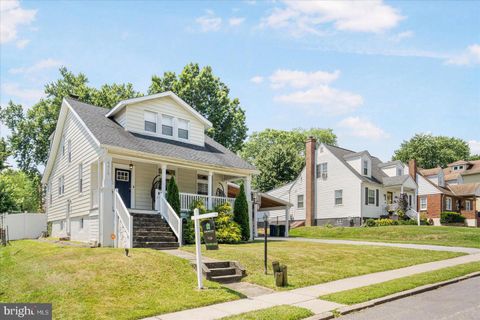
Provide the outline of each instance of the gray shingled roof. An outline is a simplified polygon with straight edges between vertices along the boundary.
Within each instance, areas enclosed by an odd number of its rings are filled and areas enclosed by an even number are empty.
[[[367,177],[362,175],[353,168],[345,159],[345,157],[349,158],[353,154],[360,154],[363,152],[357,152],[342,148],[334,146],[329,145],[325,145],[330,151],[335,156],[348,168],[359,178],[363,181],[378,184],[382,184],[383,178],[388,176],[379,168],[379,164],[382,164],[381,160],[375,157],[372,157],[372,172],[371,177]]]
[[[379,167],[382,168],[391,166],[399,164],[397,165],[403,165],[403,163],[399,160],[392,160],[394,161],[390,161],[383,163],[379,164]]]
[[[205,135],[205,146],[199,146],[167,139],[148,136],[134,133],[127,131],[114,121],[104,116],[108,113],[109,109],[96,106],[80,102],[74,99],[66,98],[69,104],[84,122],[88,128],[101,144],[116,147],[168,157],[212,165],[233,168],[252,170],[256,170],[256,168],[226,148],[209,137]]]
[[[388,186],[397,186],[402,184],[411,176],[407,175],[401,175],[403,176],[399,176],[385,177],[383,179],[383,185],[387,187]]]

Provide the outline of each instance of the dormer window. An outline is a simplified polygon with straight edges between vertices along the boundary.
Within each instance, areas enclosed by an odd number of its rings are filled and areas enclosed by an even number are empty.
[[[162,134],[168,136],[173,136],[173,117],[165,115],[162,115]]]
[[[397,176],[401,176],[403,173],[401,168],[397,168]]]
[[[368,160],[364,160],[363,163],[363,175],[368,175]]]
[[[182,119],[178,119],[178,136],[179,138],[188,140],[189,136],[189,132],[188,127],[189,129],[189,124],[187,120]]]
[[[153,112],[145,111],[144,116],[144,130],[148,132],[151,132],[156,133],[157,131],[157,114]]]

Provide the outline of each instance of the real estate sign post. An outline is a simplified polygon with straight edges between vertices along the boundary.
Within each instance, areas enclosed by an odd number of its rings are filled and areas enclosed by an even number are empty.
[[[198,289],[203,289],[202,266],[201,242],[200,235],[200,220],[203,219],[212,218],[218,216],[218,213],[216,212],[200,215],[199,213],[199,209],[195,207],[194,211],[194,215],[190,218],[195,221],[194,222],[195,237],[196,255],[197,278],[198,285]]]

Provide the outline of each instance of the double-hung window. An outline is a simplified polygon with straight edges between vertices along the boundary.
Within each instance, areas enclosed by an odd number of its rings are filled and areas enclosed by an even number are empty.
[[[204,195],[208,195],[208,177],[207,175],[199,174],[197,176],[197,194]]]
[[[70,138],[67,143],[68,153],[68,162],[70,163],[72,160],[72,144]]]
[[[368,175],[368,160],[364,160],[363,163],[363,175]]]
[[[297,208],[304,208],[304,195],[297,195]]]
[[[189,129],[188,131],[189,124],[187,120],[182,119],[178,119],[178,137],[182,139],[187,139],[188,141],[189,135]]]
[[[162,115],[162,134],[168,136],[173,136],[173,117],[165,115]]]
[[[421,197],[420,198],[420,210],[427,210],[427,197],[423,196]]]
[[[62,135],[61,146],[62,156],[66,155],[65,154],[66,145],[65,144],[65,135]]]
[[[82,193],[83,191],[83,165],[84,164],[80,163],[78,169],[78,185],[79,193]]]
[[[465,203],[465,210],[469,211],[472,210],[471,202],[470,200],[466,200]]]
[[[157,131],[157,114],[153,112],[145,111],[144,116],[144,130],[150,132],[156,133]]]
[[[326,162],[318,164],[316,169],[317,173],[317,178],[319,178],[326,179],[328,175],[328,164],[329,163]]]
[[[343,190],[335,190],[335,205],[342,205],[343,203]]]
[[[49,204],[52,205],[53,199],[53,195],[52,182],[50,182],[48,187],[49,193]]]
[[[65,191],[64,182],[64,177],[63,175],[59,177],[58,182],[58,193],[59,195],[63,195]]]
[[[368,192],[368,204],[375,204],[375,190],[373,189],[369,189]]]
[[[446,199],[446,210],[452,210],[452,198],[448,197]]]

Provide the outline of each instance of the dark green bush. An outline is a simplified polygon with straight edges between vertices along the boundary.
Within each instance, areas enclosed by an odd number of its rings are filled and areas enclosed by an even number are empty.
[[[187,218],[183,220],[182,232],[183,242],[186,244],[193,244],[195,243],[195,239],[194,222],[191,218],[193,214],[193,209],[198,208],[200,212],[198,213],[202,214],[206,213],[206,208],[202,200],[197,200],[192,202],[192,204],[188,213],[188,217]]]
[[[375,220],[373,219],[367,219],[365,222],[365,226],[368,227],[375,227],[376,225]]]
[[[172,177],[169,182],[167,189],[167,194],[166,199],[172,208],[177,214],[180,218],[180,212],[181,208],[179,191],[174,177]]]
[[[465,219],[466,218],[459,213],[446,211],[441,213],[441,217],[440,221],[442,224],[455,223],[464,223]]]
[[[250,230],[248,214],[248,208],[247,195],[246,197],[243,182],[240,187],[240,191],[235,200],[234,205],[234,221],[237,222],[241,229],[242,239],[244,241],[248,241],[250,238]]]

